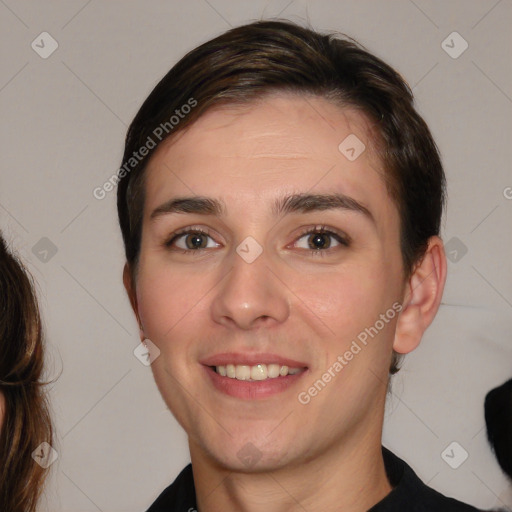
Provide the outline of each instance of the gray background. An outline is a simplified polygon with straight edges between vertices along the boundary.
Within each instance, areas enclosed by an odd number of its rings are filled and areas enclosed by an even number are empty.
[[[442,152],[449,183],[449,208],[442,232],[452,258],[443,304],[435,322],[395,379],[386,417],[384,443],[410,463],[424,481],[440,491],[482,507],[512,505],[510,488],[486,444],[482,404],[487,391],[512,376],[511,310],[512,306],[512,188],[512,120],[511,1],[260,1],[194,0],[188,1],[28,1],[0,0],[2,65],[0,81],[2,164],[0,195],[0,227],[38,280],[49,348],[48,377],[57,379],[51,390],[56,427],[58,460],[51,466],[51,476],[41,511],[143,511],[189,460],[185,436],[168,411],[155,386],[150,371],[133,356],[139,333],[121,282],[123,251],[116,218],[114,191],[100,202],[91,193],[115,172],[120,164],[126,127],[153,86],[186,51],[231,27],[260,18],[279,16],[303,23],[307,19],[315,29],[345,31],[399,70],[414,89],[419,109],[429,124]],[[457,470],[448,465],[440,454],[454,440],[470,455]],[[30,45],[45,30],[58,42],[58,49],[44,60]],[[452,58],[441,45],[456,30],[470,46],[457,58]],[[451,39],[444,43],[459,51],[461,41]]]

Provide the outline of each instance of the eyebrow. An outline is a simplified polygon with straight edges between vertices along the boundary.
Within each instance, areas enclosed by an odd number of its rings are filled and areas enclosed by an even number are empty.
[[[303,193],[289,195],[276,199],[272,206],[272,212],[275,217],[295,213],[305,213],[314,211],[337,210],[353,211],[362,214],[375,223],[375,219],[369,209],[356,200],[343,194],[314,194]],[[175,213],[207,215],[222,217],[226,216],[226,210],[224,202],[218,199],[201,196],[175,198],[167,201],[154,209],[150,216],[151,221],[161,216]]]

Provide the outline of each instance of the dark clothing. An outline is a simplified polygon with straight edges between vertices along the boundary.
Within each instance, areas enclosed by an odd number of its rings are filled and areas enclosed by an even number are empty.
[[[388,479],[393,489],[386,497],[368,511],[369,512],[480,512],[475,508],[453,499],[445,497],[439,493],[423,484],[408,464],[383,447],[383,456]],[[147,512],[195,512],[197,508],[194,483],[191,463],[182,471],[173,483],[163,491]]]

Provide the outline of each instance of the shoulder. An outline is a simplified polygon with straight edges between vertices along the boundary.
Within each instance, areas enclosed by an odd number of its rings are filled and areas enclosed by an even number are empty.
[[[196,502],[192,468],[190,463],[181,472],[171,485],[170,485],[160,494],[156,500],[146,512],[192,512],[196,510]]]
[[[397,510],[401,510],[409,512],[483,512],[478,509],[470,505],[449,497],[445,496],[424,484],[407,463],[383,447],[383,453],[388,479],[394,488],[383,500],[373,507],[369,512],[389,512]]]

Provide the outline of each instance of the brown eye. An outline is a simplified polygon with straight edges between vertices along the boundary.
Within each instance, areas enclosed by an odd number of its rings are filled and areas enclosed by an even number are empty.
[[[297,244],[298,248],[306,249],[312,252],[321,252],[341,246],[349,246],[348,241],[338,233],[328,230],[320,228],[310,230],[302,234],[299,240],[305,239],[305,243]]]
[[[213,248],[219,246],[213,240],[208,233],[198,230],[184,230],[174,235],[165,245],[168,247],[175,247],[185,252],[190,251],[197,251],[202,249]],[[211,242],[207,241],[210,237]]]
[[[207,245],[206,236],[200,233],[198,234],[193,234],[185,235],[185,238],[184,238],[187,249],[192,249],[205,248]]]
[[[331,245],[330,235],[323,233],[315,233],[309,235],[308,242],[309,248],[314,249],[328,249]]]

